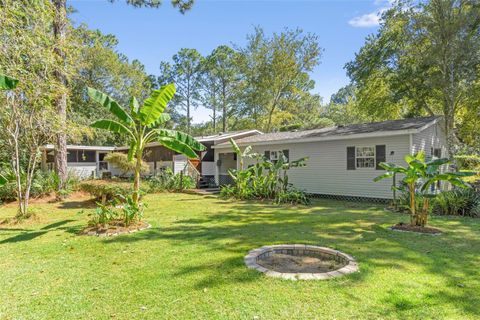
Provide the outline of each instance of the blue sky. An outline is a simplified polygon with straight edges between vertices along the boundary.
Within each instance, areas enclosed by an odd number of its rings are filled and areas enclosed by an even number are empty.
[[[160,61],[168,60],[181,48],[195,48],[206,55],[219,45],[233,43],[239,45],[245,44],[246,35],[253,31],[254,26],[262,26],[267,33],[280,32],[285,28],[299,28],[318,35],[320,46],[325,50],[320,64],[311,75],[316,83],[315,89],[327,102],[332,94],[349,82],[344,69],[345,63],[351,60],[362,45],[366,36],[376,31],[379,23],[378,14],[389,5],[389,0],[312,0],[308,1],[284,0],[197,0],[192,10],[183,15],[173,8],[168,0],[159,9],[135,8],[126,5],[124,0],[116,0],[113,4],[106,0],[68,0],[68,4],[73,6],[78,12],[71,16],[76,23],[86,22],[90,28],[98,28],[104,33],[114,34],[119,40],[118,50],[132,59],[138,59],[145,65],[148,73],[157,74]],[[209,120],[207,111],[200,107],[193,114],[193,122],[200,122]]]

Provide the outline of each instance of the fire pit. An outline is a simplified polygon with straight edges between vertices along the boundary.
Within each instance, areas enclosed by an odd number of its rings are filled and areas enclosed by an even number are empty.
[[[293,280],[322,280],[345,275],[358,271],[358,266],[354,258],[342,252],[328,248],[308,245],[290,244],[280,245],[265,246],[251,251],[244,258],[247,267],[255,269],[263,273],[268,276]]]

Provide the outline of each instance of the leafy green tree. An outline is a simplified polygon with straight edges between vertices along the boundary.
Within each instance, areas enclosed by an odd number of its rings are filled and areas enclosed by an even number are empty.
[[[468,122],[470,113],[477,107],[469,101],[474,91],[480,65],[480,3],[474,0],[431,0],[417,2],[401,1],[384,13],[383,22],[377,34],[369,37],[353,61],[346,65],[349,76],[358,88],[357,97],[359,107],[367,114],[373,115],[380,119],[387,119],[410,116],[442,114],[445,118],[444,129],[447,136],[450,154],[455,152],[454,148],[458,141],[455,128],[456,124]]]
[[[256,28],[254,33],[247,37],[248,42],[246,46],[240,49],[240,64],[245,88],[241,88],[244,93],[242,98],[248,107],[248,112],[253,118],[257,127],[263,127],[264,131],[272,131],[275,120],[281,124],[283,115],[290,117],[287,106],[301,98],[303,93],[307,92],[313,88],[314,82],[310,79],[308,74],[319,64],[322,51],[319,45],[317,36],[310,34],[304,34],[301,29],[287,30],[279,34],[274,33],[271,37],[267,37],[261,28]]]
[[[55,98],[59,88],[58,83],[52,72],[56,67],[57,62],[52,52],[52,42],[51,29],[54,17],[52,5],[49,0],[35,1],[18,0],[20,1],[4,1],[0,3],[1,12],[0,27],[0,72],[11,77],[2,76],[1,85],[6,91],[0,95],[0,140],[2,144],[2,150],[7,158],[1,159],[7,162],[15,179],[17,198],[19,207],[17,218],[21,219],[30,217],[29,206],[30,193],[33,181],[41,156],[40,148],[45,144],[51,142],[58,129],[58,116],[52,102]]]
[[[206,58],[204,63],[205,75],[210,84],[207,90],[215,90],[215,100],[213,100],[217,106],[221,110],[222,126],[222,131],[227,133],[229,119],[235,111],[233,108],[237,101],[240,75],[238,65],[238,52],[227,46],[223,45],[218,47]]]
[[[57,78],[58,84],[57,96],[55,98],[55,102],[60,123],[60,130],[57,131],[55,154],[56,152],[55,163],[56,170],[59,176],[59,190],[64,190],[68,178],[67,167],[67,109],[69,89],[68,82],[69,78],[69,74],[68,70],[70,66],[75,64],[75,60],[70,54],[68,47],[68,38],[69,22],[67,16],[66,0],[50,0],[53,6],[54,18],[52,25],[54,37],[54,51],[57,63],[54,69],[54,74]],[[162,4],[162,0],[126,0],[127,4],[137,7],[144,7],[157,8]],[[179,10],[182,14],[191,9],[195,0],[171,0],[172,5]],[[112,3],[116,0],[108,0]],[[24,1],[28,3],[32,1]]]
[[[437,159],[429,161],[425,161],[425,153],[422,151],[415,155],[405,155],[405,161],[408,167],[404,167],[391,163],[380,163],[380,166],[388,172],[375,178],[374,181],[379,181],[386,178],[391,178],[395,175],[404,175],[403,180],[408,187],[410,203],[410,222],[412,226],[419,226],[423,227],[427,225],[430,205],[430,199],[436,195],[430,191],[431,186],[440,181],[445,181],[455,186],[464,188],[469,187],[461,178],[474,175],[474,173],[466,172],[442,172],[441,167],[450,163],[448,158]],[[420,212],[417,212],[417,206],[416,201],[417,193],[422,194],[423,202]]]
[[[86,87],[92,87],[106,93],[120,103],[124,105],[128,104],[130,97],[135,96],[142,100],[148,97],[152,85],[143,65],[137,60],[129,61],[127,57],[117,51],[118,39],[112,34],[103,34],[98,30],[89,30],[86,25],[81,25],[72,31],[72,36],[80,50],[77,61],[77,72],[71,79],[69,84],[70,90],[70,112],[68,121],[69,125],[69,140],[79,143],[99,145],[126,144],[125,137],[109,132],[100,133],[88,127],[91,122],[99,118],[112,117],[108,110],[91,105],[86,94]]]
[[[164,113],[166,106],[175,94],[175,87],[172,83],[162,87],[158,90],[154,90],[151,96],[144,101],[142,107],[134,96],[130,102],[130,112],[128,112],[113,99],[107,95],[89,87],[88,92],[91,99],[109,110],[116,118],[116,120],[105,119],[94,122],[91,126],[95,128],[103,129],[122,134],[127,136],[130,143],[128,158],[131,161],[135,161],[134,178],[134,192],[132,197],[135,204],[139,204],[140,176],[144,151],[147,144],[154,141],[158,142],[165,147],[179,153],[183,154],[189,158],[197,158],[197,151],[202,151],[206,148],[190,136],[179,131],[157,128],[170,119],[169,115]]]
[[[201,60],[202,62],[202,57],[198,51],[194,49],[188,49],[184,48],[172,57],[173,64],[166,62],[162,62],[160,66],[161,75],[159,78],[159,84],[164,85],[167,83],[174,83],[177,88],[177,93],[174,100],[172,102],[176,108],[186,112],[186,129],[188,133],[190,132],[191,122],[191,109],[197,107],[200,99],[202,69]]]

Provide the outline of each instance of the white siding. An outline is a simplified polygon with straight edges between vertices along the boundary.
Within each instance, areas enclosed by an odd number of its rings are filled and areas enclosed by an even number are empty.
[[[186,157],[182,155],[175,155],[174,158],[173,166],[173,170],[174,174],[177,174],[184,170],[187,164],[187,160],[188,161]]]
[[[445,135],[440,123],[437,123],[416,134],[412,134],[412,146],[411,153],[414,154],[421,150],[425,151],[427,157],[433,156],[431,153],[431,148],[442,148],[442,157],[448,157],[447,143]]]
[[[379,182],[373,182],[374,178],[384,172],[383,170],[375,170],[375,168],[367,168],[352,170],[347,170],[347,146],[365,146],[386,145],[386,161],[404,165],[403,159],[405,154],[409,153],[410,147],[410,135],[399,135],[397,136],[339,140],[316,142],[262,145],[253,147],[253,151],[263,154],[265,150],[281,150],[288,149],[291,161],[304,157],[309,157],[306,167],[294,168],[289,171],[290,182],[296,187],[309,193],[335,195],[380,198],[392,198],[391,179],[386,179]],[[226,152],[226,149],[215,149],[217,160],[219,153]],[[253,160],[246,160],[247,164]]]
[[[95,174],[96,176],[97,164],[94,162],[78,163],[72,162],[68,162],[70,163],[67,163],[68,170],[73,173],[80,179],[88,179],[94,177]]]
[[[202,175],[211,176],[215,175],[215,166],[216,166],[215,162],[211,161],[212,162],[207,161],[203,161],[201,162],[202,170]]]

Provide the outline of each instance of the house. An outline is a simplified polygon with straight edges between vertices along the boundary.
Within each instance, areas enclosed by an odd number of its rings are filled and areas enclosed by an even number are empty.
[[[426,117],[419,118],[340,126],[303,131],[279,132],[253,135],[234,139],[240,147],[252,146],[252,152],[263,154],[274,162],[282,152],[287,157],[293,160],[305,157],[309,158],[305,167],[290,169],[289,174],[289,181],[297,188],[305,191],[310,194],[326,196],[337,196],[359,198],[392,199],[391,183],[388,179],[373,183],[374,178],[382,173],[379,163],[385,161],[405,165],[404,158],[405,154],[414,154],[421,150],[425,151],[428,157],[447,157],[446,139],[441,124],[442,117]],[[232,183],[228,171],[238,167],[239,162],[229,142],[214,145],[214,159],[216,163],[215,180],[218,185]],[[246,165],[253,164],[254,159],[245,159]]]
[[[213,146],[219,144],[229,141],[230,138],[241,139],[253,135],[262,134],[257,130],[245,130],[233,132],[223,133],[207,136],[194,137],[195,139],[205,145],[206,150],[199,153],[199,160],[189,160],[184,156],[164,147],[159,143],[155,142],[148,144],[145,149],[145,160],[151,168],[149,174],[153,174],[168,167],[172,169],[174,173],[178,173],[182,171],[195,177],[206,185],[213,184],[215,173],[215,167]],[[106,172],[114,176],[121,174],[120,170],[103,159],[109,152],[128,152],[129,147],[82,146],[78,145],[67,145],[67,165],[70,171],[82,179],[101,177]],[[47,145],[42,148],[42,169],[53,169],[55,160],[54,145]]]

